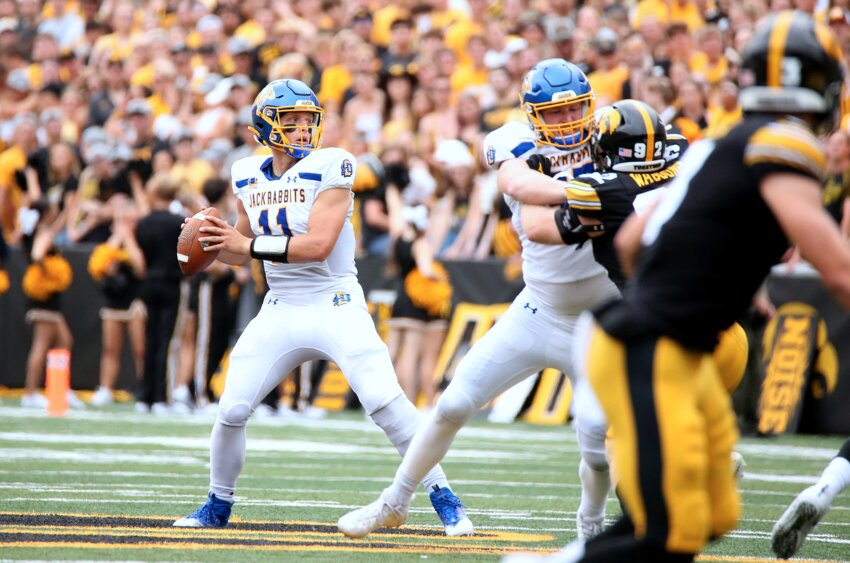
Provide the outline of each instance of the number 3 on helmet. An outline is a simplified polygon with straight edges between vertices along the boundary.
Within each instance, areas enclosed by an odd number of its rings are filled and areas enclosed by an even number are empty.
[[[314,92],[303,82],[293,79],[281,79],[269,83],[257,96],[252,107],[252,124],[249,128],[253,133],[258,143],[283,151],[294,158],[301,159],[321,146],[323,127],[323,111]],[[307,112],[312,114],[312,122],[308,126],[283,125],[283,116],[291,112]],[[308,128],[310,134],[308,143],[293,143],[286,134],[294,133],[301,128]]]
[[[520,95],[521,105],[537,138],[538,144],[549,145],[564,149],[573,149],[585,145],[590,139],[592,131],[595,96],[585,74],[575,65],[563,59],[554,58],[544,60],[536,64],[525,76]],[[577,106],[580,110],[575,118],[554,123],[547,123],[543,116],[543,112],[552,109]]]

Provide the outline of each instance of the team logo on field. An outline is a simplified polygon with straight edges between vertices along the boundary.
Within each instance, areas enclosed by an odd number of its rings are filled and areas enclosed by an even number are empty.
[[[350,302],[351,298],[349,293],[339,291],[335,293],[333,301],[334,306],[341,306]]]
[[[341,173],[343,177],[351,177],[353,174],[353,166],[350,160],[347,159],[342,162],[341,169]]]
[[[486,160],[488,164],[488,165],[492,166],[495,164],[496,154],[495,148],[493,146],[489,146],[486,152]]]

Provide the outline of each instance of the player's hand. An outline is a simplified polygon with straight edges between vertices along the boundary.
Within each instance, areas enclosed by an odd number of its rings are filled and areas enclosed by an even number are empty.
[[[245,255],[250,255],[250,251],[251,239],[242,234],[224,220],[220,218],[208,215],[205,222],[210,222],[214,226],[206,225],[202,226],[199,231],[204,235],[197,240],[203,243],[210,243],[204,249],[205,252],[217,251],[223,251],[236,254]]]
[[[547,176],[551,176],[551,164],[549,158],[539,154],[534,154],[526,159],[526,163],[529,167],[531,169],[541,173]]]

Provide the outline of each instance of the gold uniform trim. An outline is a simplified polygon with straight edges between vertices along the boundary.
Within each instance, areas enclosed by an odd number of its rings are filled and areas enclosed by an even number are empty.
[[[805,128],[789,123],[775,123],[760,129],[753,134],[745,150],[744,159],[745,164],[750,165],[763,162],[775,162],[790,165],[818,178],[822,176],[826,163],[826,157],[816,138]]]
[[[574,209],[581,210],[598,210],[603,208],[596,189],[585,183],[573,181],[569,183],[565,189],[569,206]]]

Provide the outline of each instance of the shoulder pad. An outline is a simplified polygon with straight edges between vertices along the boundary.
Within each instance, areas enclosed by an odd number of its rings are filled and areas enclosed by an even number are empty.
[[[768,124],[756,130],[749,138],[744,152],[744,163],[748,166],[765,163],[783,165],[797,170],[804,174],[816,178],[822,178],[826,164],[826,156],[818,140],[809,128],[797,123],[783,120]]]

